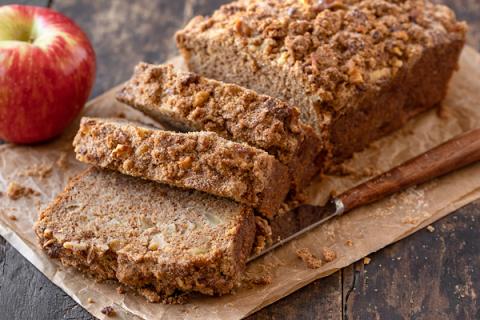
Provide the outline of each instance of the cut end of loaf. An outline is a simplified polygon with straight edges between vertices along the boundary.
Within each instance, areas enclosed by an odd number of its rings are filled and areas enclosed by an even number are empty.
[[[113,171],[91,168],[72,180],[67,187],[41,215],[34,228],[42,247],[50,257],[60,259],[65,265],[72,266],[101,280],[115,280],[148,296],[154,300],[160,297],[169,297],[180,292],[200,292],[206,294],[224,294],[230,292],[237,282],[252,248],[255,231],[255,220],[252,211],[249,207],[194,191],[183,190],[122,175]]]

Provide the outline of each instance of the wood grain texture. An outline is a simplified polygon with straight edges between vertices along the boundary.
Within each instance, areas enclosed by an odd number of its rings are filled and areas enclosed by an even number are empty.
[[[361,261],[344,270],[344,285],[352,285],[352,279],[355,278],[353,289],[348,298],[344,297],[346,312],[346,319],[428,319],[436,320],[445,319],[480,319],[480,255],[480,244],[478,240],[480,227],[480,200],[459,210],[453,215],[448,216],[433,225],[433,229],[424,229],[404,240],[370,256],[371,261],[367,266]]]
[[[0,319],[4,320],[51,319],[78,319],[85,320],[93,318],[83,308],[78,305],[60,289],[53,284],[25,259],[12,247],[6,243],[4,239],[0,238],[0,315]]]
[[[249,319],[401,319],[407,318],[426,319],[480,319],[479,245],[474,240],[480,238],[480,202],[475,202],[434,224],[435,231],[431,233],[423,230],[373,255],[371,264],[365,266],[359,262],[327,278],[319,280],[251,316]],[[134,2],[126,0],[54,0],[54,8],[73,18],[88,34],[97,52],[98,72],[93,97],[128,78],[134,65],[140,60],[151,62],[161,62],[176,52],[172,39],[174,32],[193,16],[199,14],[207,14],[227,0],[138,0]],[[26,320],[95,319],[63,292],[42,275],[13,248],[0,237],[0,320]],[[456,11],[459,18],[467,20],[470,26],[468,43],[480,51],[480,2],[476,0],[435,0],[449,5]],[[14,1],[0,0],[0,5],[11,3],[46,4],[47,0],[18,0]]]
[[[179,29],[195,15],[200,14],[208,14],[215,8],[226,1],[195,1],[189,0],[163,1],[150,1],[146,0],[138,1],[117,1],[57,0],[54,3],[54,8],[72,18],[85,30],[95,49],[97,56],[97,74],[96,83],[92,94],[95,96],[126,80],[131,76],[134,66],[140,61],[152,63],[160,63],[172,56],[177,55],[176,47],[173,37],[175,32]]]
[[[321,319],[328,320],[332,319],[342,320],[342,279],[341,270],[326,278],[320,279],[273,304],[259,311],[246,319],[251,320],[282,319],[288,320],[307,319]]]

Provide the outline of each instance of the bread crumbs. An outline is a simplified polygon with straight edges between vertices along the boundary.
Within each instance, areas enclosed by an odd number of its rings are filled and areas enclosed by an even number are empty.
[[[383,172],[382,171],[377,169],[378,168],[370,167],[363,167],[360,169],[353,168],[353,167],[347,164],[342,164],[337,166],[332,169],[332,174],[343,177],[344,176],[351,176],[357,178],[362,178],[375,176],[379,175]]]
[[[111,306],[107,306],[101,309],[101,313],[102,313],[109,317],[112,317],[116,315],[116,313],[113,307]]]
[[[336,252],[333,250],[329,248],[323,248],[323,255],[325,262],[330,262],[334,261],[337,257]]]
[[[61,152],[58,159],[57,159],[56,163],[59,168],[63,169],[67,169],[68,167],[68,153],[66,152]]]
[[[353,245],[353,241],[352,240],[348,240],[345,242],[345,246],[346,245],[350,247],[354,246]]]
[[[242,280],[242,284],[245,285],[250,288],[253,286],[262,286],[267,285],[272,283],[273,279],[271,275],[272,274],[266,273],[261,274],[249,273],[245,273],[243,278]]]
[[[90,296],[87,300],[87,301],[89,304],[93,304],[95,302]]]
[[[313,255],[308,248],[301,248],[303,249],[299,249],[296,251],[296,255],[305,263],[308,268],[312,269],[316,269],[321,267],[322,265],[322,261]]]
[[[270,263],[266,263],[256,266],[255,268],[251,268],[243,273],[241,280],[241,287],[253,288],[255,286],[262,286],[266,285],[271,284],[273,280],[272,271],[276,267]]]
[[[425,228],[430,232],[431,232],[431,233],[435,231],[435,228],[433,226],[429,225]]]
[[[407,224],[417,224],[418,222],[418,218],[414,218],[414,217],[409,216],[405,218],[402,221],[402,223]]]
[[[162,295],[153,290],[146,288],[140,288],[142,289],[137,289],[137,292],[145,298],[151,303],[175,304],[184,304],[188,302],[191,296],[189,293],[182,293],[171,295]]]
[[[15,182],[10,182],[7,188],[7,193],[6,191],[7,196],[13,200],[17,200],[23,197],[29,197],[32,195],[36,196],[40,195],[40,193],[28,187],[23,186]]]
[[[367,257],[366,256],[363,260],[363,264],[366,265],[367,265],[371,262],[371,258]]]
[[[52,170],[53,169],[51,165],[40,165],[36,164],[30,167],[29,167],[25,170],[18,175],[22,177],[28,176],[29,177],[38,177],[42,179],[46,178],[47,177],[51,174]]]
[[[449,118],[449,112],[447,108],[442,104],[437,108],[436,113],[437,117],[443,120],[445,120]]]

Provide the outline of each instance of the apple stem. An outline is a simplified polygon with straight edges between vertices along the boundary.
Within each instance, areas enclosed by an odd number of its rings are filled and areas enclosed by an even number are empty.
[[[47,8],[51,8],[53,4],[53,0],[48,0],[47,4]]]

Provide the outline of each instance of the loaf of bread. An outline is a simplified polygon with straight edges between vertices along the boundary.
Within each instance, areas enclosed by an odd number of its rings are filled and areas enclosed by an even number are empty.
[[[264,151],[245,144],[229,141],[212,132],[199,132],[181,133],[160,130],[137,123],[116,119],[83,118],[73,144],[78,160],[98,166],[117,170],[122,173],[184,188],[189,188],[232,199],[256,208],[267,217],[274,216],[288,193],[290,184],[288,170],[283,164]]]
[[[124,175],[104,169],[91,168],[72,180],[66,188],[40,216],[34,228],[41,245],[50,257],[60,259],[64,265],[72,266],[92,275],[99,280],[117,280],[122,284],[135,289],[151,301],[175,302],[172,295],[182,292],[199,292],[210,295],[229,293],[238,281],[252,248],[255,231],[255,219],[251,208],[230,200],[191,190],[184,190]]]
[[[330,159],[340,161],[362,149],[372,141],[399,128],[411,117],[440,103],[445,96],[448,82],[457,65],[457,61],[465,40],[466,25],[456,21],[454,13],[445,6],[433,4],[427,0],[338,0],[334,1],[294,0],[241,0],[223,6],[210,17],[196,17],[176,35],[177,44],[190,70],[208,77],[237,84],[284,100],[300,108],[302,121],[314,128],[324,142]]]
[[[126,83],[117,96],[118,100],[140,110],[160,122],[184,131],[199,131],[203,130],[215,132],[229,140],[245,143],[264,150],[289,167],[293,184],[291,190],[300,190],[308,183],[318,170],[315,160],[322,148],[320,141],[313,129],[299,122],[299,110],[273,97],[258,94],[253,91],[236,85],[205,78],[192,73],[175,72],[172,65],[152,65],[141,63],[136,66],[132,79]]]

